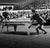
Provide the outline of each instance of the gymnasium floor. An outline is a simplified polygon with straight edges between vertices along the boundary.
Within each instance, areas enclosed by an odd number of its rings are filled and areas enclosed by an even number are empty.
[[[40,34],[38,36],[36,33],[35,26],[32,26],[29,30],[28,27],[30,25],[26,24],[25,26],[18,26],[16,31],[17,32],[13,34],[14,30],[12,26],[11,26],[8,28],[9,30],[8,34],[7,31],[6,33],[7,29],[5,26],[4,28],[1,33],[1,28],[0,26],[0,30],[1,34],[0,32],[0,48],[5,48],[3,47],[8,48],[50,48],[50,26],[45,26],[44,28],[47,32],[48,33],[44,35],[40,30]],[[28,34],[29,34],[29,35],[28,36]]]

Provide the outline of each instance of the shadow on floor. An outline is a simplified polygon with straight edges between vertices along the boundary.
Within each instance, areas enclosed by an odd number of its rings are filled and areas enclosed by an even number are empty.
[[[28,32],[24,31],[15,31],[17,32],[13,31],[8,31],[10,32],[0,32],[0,34],[9,34],[18,35],[39,35],[35,32],[31,32],[28,34]],[[44,34],[42,32],[38,34]]]
[[[32,32],[31,31],[30,35],[35,35],[44,34],[42,32],[38,34],[35,32],[34,33]]]
[[[18,32],[12,31],[8,32],[3,32],[4,34],[8,34],[19,35],[28,35],[27,32],[17,31]]]

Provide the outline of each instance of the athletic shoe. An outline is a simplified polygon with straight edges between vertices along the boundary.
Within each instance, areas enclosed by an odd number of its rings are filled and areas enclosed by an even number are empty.
[[[28,28],[29,30],[31,26],[29,26]]]
[[[47,32],[44,32],[44,34],[47,34]]]

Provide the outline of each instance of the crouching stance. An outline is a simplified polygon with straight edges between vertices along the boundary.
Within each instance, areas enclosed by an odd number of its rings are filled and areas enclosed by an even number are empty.
[[[40,31],[44,32],[44,34],[48,33],[43,29],[44,21],[46,24],[46,22],[40,15],[35,12],[35,10],[32,10],[33,16],[31,18],[32,22],[30,26],[27,28],[31,28],[32,24],[33,24],[33,20],[36,20],[38,22],[36,28],[37,34],[39,34],[39,30],[42,30]]]

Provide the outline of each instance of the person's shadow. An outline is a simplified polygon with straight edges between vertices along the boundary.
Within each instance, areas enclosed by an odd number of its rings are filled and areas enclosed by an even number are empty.
[[[15,31],[17,32],[13,31],[8,31],[10,32],[2,32],[3,34],[7,34],[18,35],[36,35],[43,34],[42,32],[38,34],[35,32],[31,32],[28,34],[28,32],[26,31]]]
[[[38,34],[35,32],[30,32],[30,35],[36,35],[43,34],[43,32],[41,32]]]
[[[10,32],[2,32],[3,34],[7,34],[18,35],[28,35],[27,32],[23,31],[15,31],[17,32],[13,31],[8,31]]]

